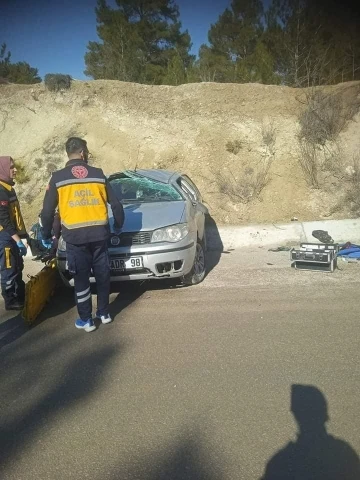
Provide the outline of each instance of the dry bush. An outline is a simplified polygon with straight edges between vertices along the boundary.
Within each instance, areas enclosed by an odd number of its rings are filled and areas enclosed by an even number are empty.
[[[299,144],[300,148],[300,152],[299,161],[304,174],[306,183],[311,187],[315,188],[319,188],[318,169],[318,161],[317,148],[316,144],[309,142],[305,140],[300,140]]]
[[[50,155],[53,157],[63,157],[65,152],[65,141],[61,141],[57,138],[55,138],[50,140],[45,143],[42,149],[42,154],[46,156],[46,155]]]
[[[58,166],[55,164],[51,162],[49,162],[46,167],[46,170],[48,174],[52,174],[54,171],[58,169]]]
[[[28,175],[26,167],[20,162],[16,162],[15,166],[16,166],[17,171],[16,176],[16,183],[20,184],[24,184],[30,181],[30,176]]]
[[[70,75],[60,74],[46,74],[44,78],[44,82],[46,87],[49,91],[53,91],[56,92],[63,89],[70,89],[72,80]]]
[[[358,97],[359,89],[350,87],[342,92],[325,92],[324,88],[314,88],[307,91],[305,103],[306,107],[299,118],[300,128],[298,139],[300,151],[299,162],[304,173],[306,182],[313,188],[339,188],[339,181],[346,184],[347,180],[344,176],[344,165],[342,153],[337,140],[340,133],[359,110],[360,104]]]
[[[27,204],[32,204],[30,203],[34,200],[34,196],[37,196],[31,193],[28,193],[22,196],[22,197],[26,205]]]
[[[337,205],[334,210],[335,211],[346,209],[351,212],[354,216],[359,217],[360,215],[360,155],[358,154],[353,156],[353,159],[350,171],[346,171],[347,175],[345,186],[345,194],[341,200]]]
[[[275,128],[273,120],[272,120],[268,122],[263,122],[261,128],[261,132],[262,138],[264,145],[268,147],[269,151],[273,154],[274,152],[274,148],[276,140],[276,128]]]
[[[345,100],[341,94],[337,93],[326,93],[322,90],[314,89],[307,92],[305,101],[306,107],[299,118],[300,126],[300,139],[305,140],[309,143],[324,145],[328,141],[334,141],[346,125],[358,111],[360,106],[358,100],[352,99]]]
[[[41,158],[36,158],[34,161],[34,162],[38,169],[39,168],[43,165],[43,159]]]
[[[321,164],[321,171],[325,177],[336,179],[342,181],[346,178],[346,173],[344,169],[344,154],[339,143],[335,141],[331,146],[327,145],[322,150],[323,156],[323,160]]]
[[[240,177],[235,177],[231,169],[224,171],[218,171],[215,176],[215,183],[217,186],[220,193],[227,196],[235,203],[239,202],[245,204],[246,204],[258,198],[263,189],[266,187],[271,179],[269,171],[272,163],[270,158],[253,168],[249,167],[245,168]]]
[[[232,141],[228,141],[226,144],[226,150],[230,153],[234,153],[232,154],[237,155],[242,148],[243,146],[242,142],[239,140],[236,140]]]
[[[160,160],[156,165],[156,168],[166,170],[172,170],[176,164],[180,163],[180,157],[178,153],[174,153],[174,154],[170,156]]]

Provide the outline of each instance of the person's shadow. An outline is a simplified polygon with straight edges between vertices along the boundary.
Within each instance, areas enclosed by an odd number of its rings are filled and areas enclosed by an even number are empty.
[[[269,460],[262,480],[360,480],[360,466],[359,457],[348,443],[327,433],[326,428],[326,423],[329,419],[326,398],[320,390],[313,386],[295,384],[291,386],[291,410],[299,427],[298,436],[296,442],[290,442]]]

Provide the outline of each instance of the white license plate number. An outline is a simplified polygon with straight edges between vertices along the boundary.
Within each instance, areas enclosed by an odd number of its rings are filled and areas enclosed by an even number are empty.
[[[124,271],[136,269],[140,269],[144,266],[143,265],[142,257],[133,257],[129,258],[123,259],[118,258],[114,259],[111,260],[110,265],[111,270]]]

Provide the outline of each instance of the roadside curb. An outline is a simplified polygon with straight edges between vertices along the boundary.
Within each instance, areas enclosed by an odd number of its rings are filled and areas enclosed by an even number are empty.
[[[313,230],[326,230],[336,243],[344,243],[349,241],[353,243],[360,243],[360,219],[346,219],[344,220],[331,220],[307,222],[294,222],[287,224],[266,224],[242,226],[211,226],[207,228],[207,243],[209,250],[225,250],[251,246],[266,246],[274,245],[279,246],[288,243],[293,243],[297,245],[302,242],[319,243],[312,235]]]
[[[344,243],[349,241],[353,243],[360,243],[360,219],[346,219],[344,220],[333,220],[306,222],[294,222],[286,224],[264,224],[241,226],[220,226],[218,227],[213,224],[206,229],[207,245],[209,250],[226,250],[244,247],[259,246],[280,246],[286,244],[292,244],[297,245],[302,242],[319,243],[312,235],[312,231],[317,230],[326,230],[336,243]],[[30,259],[34,258],[29,249],[26,257]]]

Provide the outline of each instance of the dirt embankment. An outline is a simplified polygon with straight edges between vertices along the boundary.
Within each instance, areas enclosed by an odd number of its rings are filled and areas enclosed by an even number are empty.
[[[164,168],[187,173],[197,184],[214,219],[220,224],[231,224],[288,222],[293,216],[303,221],[326,218],[342,218],[350,215],[345,206],[334,215],[331,210],[341,195],[341,188],[331,189],[312,189],[307,184],[300,166],[297,136],[299,131],[299,115],[304,107],[305,91],[278,86],[203,83],[178,86],[149,86],[113,81],[74,81],[70,90],[54,93],[47,91],[43,84],[28,86],[0,85],[0,154],[12,156],[25,165],[30,180],[17,186],[28,227],[36,219],[51,172],[65,164],[64,144],[69,135],[79,135],[85,138],[94,157],[93,162],[109,173],[128,168]],[[341,158],[344,168],[352,162],[353,155],[360,151],[358,113],[340,134]],[[360,91],[360,81],[328,87],[329,90],[348,92],[356,96]],[[269,181],[259,194],[252,194],[254,185],[261,182],[258,173],[263,171],[265,165],[269,167],[268,175]]]

